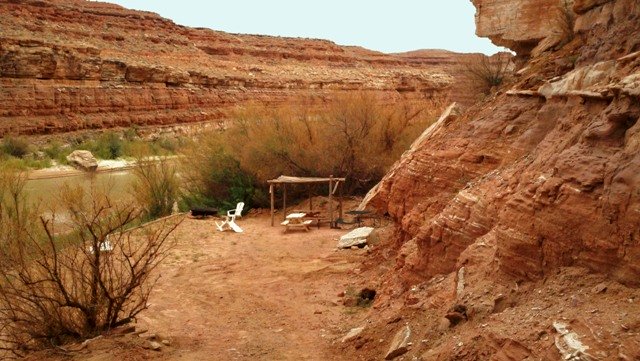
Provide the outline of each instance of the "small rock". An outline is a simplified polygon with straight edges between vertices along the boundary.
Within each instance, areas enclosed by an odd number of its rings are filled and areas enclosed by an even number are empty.
[[[510,124],[511,125],[506,126],[503,131],[503,134],[508,135],[509,135],[515,132],[516,128],[514,125]]]
[[[169,340],[165,339],[161,341],[161,343],[166,346],[170,346],[171,344],[171,342]]]
[[[461,322],[465,320],[467,318],[461,313],[457,312],[453,311],[455,312],[450,312],[445,315],[445,318],[450,321],[450,325],[454,326]]]
[[[136,328],[135,325],[125,325],[127,326],[119,327],[117,328],[112,330],[111,334],[116,335],[123,335],[127,334],[134,333],[136,332]]]
[[[152,350],[156,351],[160,351],[162,347],[162,344],[155,341],[150,341],[149,344],[149,348]]]
[[[357,340],[355,344],[355,349],[359,349],[363,347],[368,341],[370,341],[371,340],[365,338],[361,338]]]
[[[392,341],[389,349],[385,357],[385,360],[391,360],[398,356],[402,355],[408,351],[409,344],[409,340],[411,336],[411,328],[407,325],[399,330]]]
[[[154,340],[158,338],[157,335],[158,334],[152,333],[146,336],[145,337],[150,340]]]
[[[439,331],[445,331],[451,327],[451,322],[446,318],[442,318],[439,323],[437,328],[438,328]]]
[[[416,297],[407,297],[405,303],[405,304],[409,306],[413,305],[417,305],[415,304],[419,303],[420,299]]]
[[[315,309],[314,314],[322,314],[322,311],[318,310],[316,310]]]
[[[141,329],[134,332],[136,333],[133,334],[140,336],[143,334],[148,332],[148,329],[144,328]]]
[[[344,297],[345,295],[345,291],[340,291],[342,292],[338,293],[337,297]]]
[[[593,293],[598,294],[606,292],[607,288],[608,288],[606,284],[605,283],[601,283],[597,285],[593,288]]]
[[[343,305],[347,307],[354,307],[358,305],[358,301],[359,299],[355,297],[347,297],[343,299]]]
[[[395,317],[387,322],[387,324],[391,324],[396,323],[402,320],[402,317],[400,316],[396,316],[398,317]]]
[[[359,337],[359,335],[363,332],[364,328],[365,327],[357,327],[359,328],[354,328],[349,331],[342,339],[342,341],[343,343],[351,341]]]

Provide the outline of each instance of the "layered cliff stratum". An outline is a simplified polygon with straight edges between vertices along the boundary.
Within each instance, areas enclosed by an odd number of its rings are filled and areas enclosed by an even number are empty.
[[[381,274],[383,294],[377,305],[382,318],[378,330],[390,338],[407,323],[412,329],[411,344],[400,351],[425,360],[640,360],[640,121],[640,3],[636,0],[475,0],[477,33],[518,53],[515,78],[487,99],[463,113],[453,104],[437,123],[427,130],[367,198],[367,203],[393,218],[396,228],[393,243],[378,251],[370,272]],[[369,341],[357,345],[365,349],[380,337],[372,331]]]
[[[401,98],[419,99],[456,94],[453,98],[467,104],[475,97],[464,89],[464,80],[459,79],[459,63],[470,56],[441,51],[425,51],[414,54],[388,55],[356,47],[339,46],[329,41],[231,34],[212,30],[180,26],[153,13],[130,10],[107,3],[68,0],[56,1],[2,1],[0,6],[0,134],[45,134],[116,127],[172,125],[223,121],[231,108],[250,102],[272,105],[299,96],[312,96],[324,100],[342,92],[374,91],[390,101]]]

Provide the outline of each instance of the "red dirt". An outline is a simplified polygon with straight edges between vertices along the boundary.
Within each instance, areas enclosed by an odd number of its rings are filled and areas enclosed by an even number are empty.
[[[348,231],[314,227],[310,232],[289,232],[285,235],[281,226],[270,227],[268,216],[247,217],[238,222],[245,232],[241,234],[216,231],[212,220],[186,219],[177,232],[177,245],[159,269],[161,276],[150,298],[150,307],[138,319],[137,329],[149,329],[143,336],[156,333],[160,340],[167,339],[172,343],[159,352],[143,349],[147,339],[138,336],[110,337],[92,341],[86,349],[72,354],[52,353],[32,355],[30,360],[110,360],[117,359],[138,360],[150,359],[173,360],[317,360],[340,359],[341,349],[334,345],[367,313],[366,308],[343,306],[339,293],[371,286],[360,274],[359,266],[368,251],[363,249],[336,251],[337,238]]]

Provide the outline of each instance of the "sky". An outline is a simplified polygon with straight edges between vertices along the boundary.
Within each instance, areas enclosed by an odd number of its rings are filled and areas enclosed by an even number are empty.
[[[235,33],[328,39],[340,45],[355,45],[388,53],[400,52],[422,49],[444,49],[459,52],[479,52],[490,54],[503,50],[484,38],[478,38],[475,34],[474,14],[475,9],[469,0],[253,0],[105,0],[133,9],[151,11],[182,25],[207,28]]]

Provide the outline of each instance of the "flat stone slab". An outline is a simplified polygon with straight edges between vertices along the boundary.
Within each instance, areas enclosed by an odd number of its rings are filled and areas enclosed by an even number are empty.
[[[338,243],[338,248],[349,248],[353,246],[357,246],[359,245],[366,244],[369,237],[374,230],[374,228],[370,227],[361,227],[355,229],[341,237]]]
[[[395,336],[385,357],[385,360],[391,360],[407,352],[409,345],[409,341],[412,333],[410,328],[407,324],[406,326],[399,330]]]
[[[342,341],[343,343],[351,341],[355,339],[364,331],[364,327],[357,327],[359,328],[355,328],[351,329],[349,333],[342,338]]]

